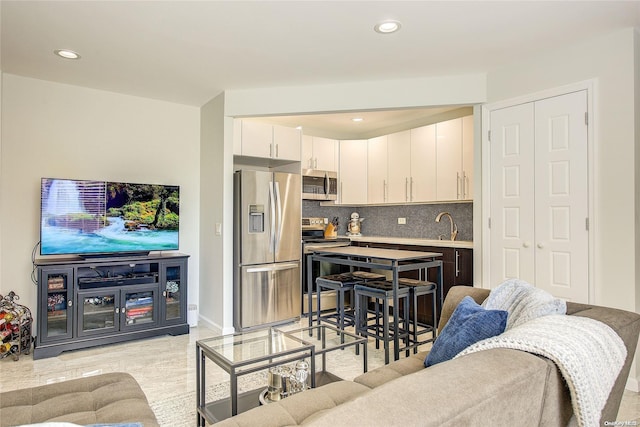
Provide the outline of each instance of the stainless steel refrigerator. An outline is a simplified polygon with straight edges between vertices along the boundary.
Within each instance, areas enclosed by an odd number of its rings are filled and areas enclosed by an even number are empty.
[[[271,324],[284,323],[300,316],[301,282],[301,180],[300,175],[287,173],[245,170],[238,170],[234,176],[234,324],[235,330],[245,330]]]

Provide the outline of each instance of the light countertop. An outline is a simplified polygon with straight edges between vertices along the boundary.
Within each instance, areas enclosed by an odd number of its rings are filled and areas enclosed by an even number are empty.
[[[444,247],[453,248],[462,248],[473,249],[473,241],[456,241],[432,239],[412,238],[388,237],[362,235],[364,236],[347,236],[351,241],[358,242],[384,243],[391,244],[413,245],[420,246]]]
[[[333,247],[321,248],[316,251],[317,254],[342,255],[375,259],[398,261],[418,260],[422,258],[429,258],[431,259],[441,257],[443,253],[413,251],[375,248],[352,246],[347,246],[343,247]]]

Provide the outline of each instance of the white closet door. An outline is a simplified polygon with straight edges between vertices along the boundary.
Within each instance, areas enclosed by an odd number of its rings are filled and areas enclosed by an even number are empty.
[[[495,287],[508,278],[519,278],[531,283],[535,282],[534,253],[534,163],[534,105],[530,103],[502,109],[491,112],[490,123],[491,134],[490,145],[490,240],[491,244],[490,257],[490,288]]]
[[[536,274],[535,285],[561,298],[584,303],[588,302],[588,232],[586,224],[588,213],[588,184],[587,126],[585,119],[587,100],[586,90],[535,102],[536,169],[535,208],[535,230]]]

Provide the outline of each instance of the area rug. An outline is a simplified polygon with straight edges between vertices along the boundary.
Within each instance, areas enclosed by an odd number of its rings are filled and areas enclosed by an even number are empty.
[[[149,403],[161,427],[192,427],[196,425],[197,414],[196,407],[196,390],[176,395],[172,397]],[[238,377],[238,392],[240,393],[256,389],[263,385],[266,387],[267,381],[266,372],[258,372],[256,373]],[[207,386],[205,393],[205,401],[210,402],[228,397],[230,385],[229,381]]]

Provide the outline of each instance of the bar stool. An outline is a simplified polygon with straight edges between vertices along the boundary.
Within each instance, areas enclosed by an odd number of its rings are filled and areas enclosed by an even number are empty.
[[[379,341],[383,341],[385,353],[385,364],[389,364],[389,342],[394,339],[391,327],[396,323],[398,324],[398,338],[404,340],[408,345],[409,337],[409,325],[408,318],[409,308],[410,288],[405,286],[399,286],[397,292],[399,303],[403,305],[403,309],[405,314],[404,318],[400,318],[398,313],[398,317],[393,319],[393,323],[389,321],[389,300],[393,299],[393,287],[391,283],[386,281],[372,281],[365,284],[355,285],[354,290],[356,318],[355,324],[356,330],[356,334],[371,337],[376,339],[376,348],[379,348]],[[373,318],[368,318],[369,308],[369,298],[373,299],[374,305],[374,314]],[[369,320],[374,320],[375,324],[369,324]]]
[[[354,278],[355,277],[364,281],[364,282],[375,281],[384,281],[387,277],[383,274],[376,273],[368,271],[354,271],[349,274],[352,274]]]
[[[411,338],[414,354],[418,352],[418,346],[424,344],[435,341],[436,335],[437,327],[436,294],[437,286],[434,282],[423,281],[415,279],[401,278],[398,281],[399,285],[405,286],[410,289],[410,293],[413,304],[413,314],[410,318],[412,327],[411,332]],[[418,321],[418,297],[432,295],[432,317],[431,315],[432,324],[429,325]],[[419,336],[431,332],[432,334],[430,338],[423,341],[419,341]]]
[[[323,321],[334,325],[343,331],[348,326],[353,326],[355,321],[354,310],[346,307],[345,300],[346,293],[353,294],[354,285],[364,282],[363,280],[356,277],[350,273],[333,274],[316,278],[317,306],[317,313],[316,317],[319,325]],[[332,290],[336,291],[336,310],[323,314],[321,311],[321,295],[323,290]]]

